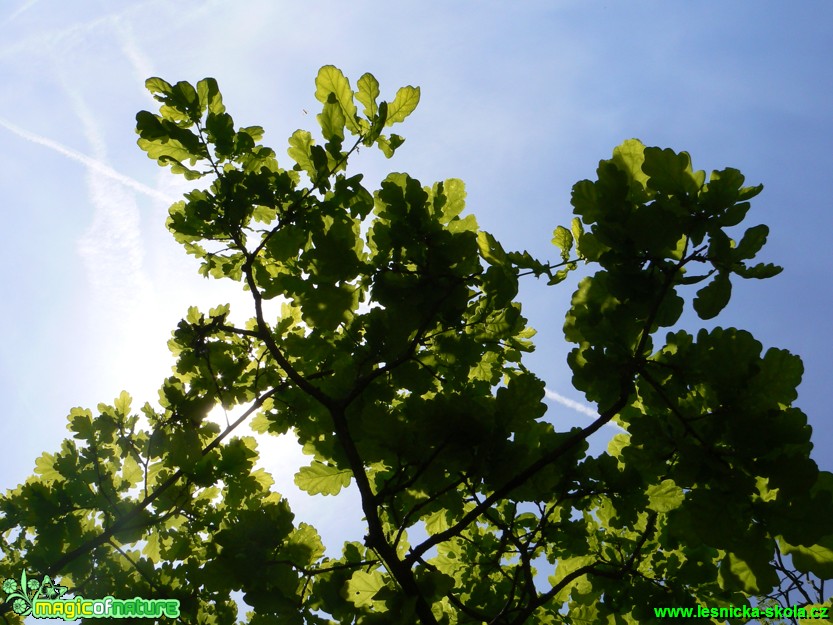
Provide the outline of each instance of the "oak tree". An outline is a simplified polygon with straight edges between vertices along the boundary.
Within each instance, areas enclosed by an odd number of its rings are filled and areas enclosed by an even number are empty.
[[[391,173],[371,192],[349,162],[358,149],[376,147],[391,158],[405,139],[388,131],[415,110],[421,91],[406,85],[386,102],[373,75],[361,75],[354,88],[338,68],[325,66],[315,80],[320,137],[297,129],[283,158],[262,143],[262,127],[236,127],[214,79],[172,84],[155,77],[146,82],[161,109],[137,114],[138,144],[150,158],[199,185],[171,207],[166,227],[209,277],[236,281],[251,297],[251,319],[234,325],[228,305],[188,312],[168,342],[177,364],[161,385],[158,404],[134,408],[127,393],[95,410],[72,408],[62,449],[39,457],[33,477],[0,499],[0,580],[47,575],[83,597],[130,596],[177,599],[183,623],[274,623],[297,625],[399,623],[404,624],[653,623],[655,606],[744,606],[754,598],[824,600],[821,581],[833,577],[833,477],[811,461],[810,426],[795,402],[802,360],[780,348],[765,349],[749,332],[728,326],[688,332],[678,322],[688,306],[703,320],[714,319],[728,303],[734,279],[774,277],[781,268],[753,261],[768,237],[765,224],[738,230],[761,186],[747,186],[739,170],[694,171],[688,154],[626,141],[571,193],[575,219],[553,231],[554,260],[506,250],[465,211],[465,186],[455,178],[427,186],[405,173]],[[544,382],[523,364],[534,337],[517,300],[519,279],[536,277],[556,286],[579,267],[583,273],[563,322],[573,383],[599,411],[587,427],[562,428],[544,404]],[[354,484],[367,530],[328,555],[315,527],[297,521],[267,472],[256,467],[257,441],[237,430],[246,421],[261,435],[291,435],[310,458],[295,474],[295,483],[312,497],[333,495]],[[610,422],[622,428],[602,454],[589,454],[589,440]],[[245,408],[241,417],[222,428],[205,415],[217,405]],[[8,623],[29,605],[19,597],[1,608]]]

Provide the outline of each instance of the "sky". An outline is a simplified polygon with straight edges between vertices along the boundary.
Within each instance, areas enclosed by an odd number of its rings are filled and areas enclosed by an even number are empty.
[[[375,0],[296,2],[269,0],[72,0],[1,0],[0,15],[0,293],[6,303],[0,307],[0,391],[5,411],[0,423],[0,491],[27,479],[40,452],[55,451],[67,434],[65,417],[74,405],[92,408],[128,389],[136,407],[151,400],[173,362],[165,343],[190,304],[206,308],[229,302],[240,318],[249,318],[246,298],[230,283],[205,280],[163,227],[168,205],[191,187],[150,160],[136,145],[135,113],[156,106],[143,86],[146,78],[157,75],[171,82],[215,76],[237,125],[259,125],[285,165],[286,140],[296,128],[315,129],[314,78],[320,66],[334,63],[354,82],[365,71],[376,75],[388,100],[405,83],[421,87],[422,103],[399,131],[407,140],[391,162],[367,149],[356,159],[371,186],[391,171],[406,171],[427,185],[451,177],[466,181],[469,211],[509,249],[529,251],[541,258],[556,259],[552,230],[571,221],[570,189],[626,138],[690,153],[696,169],[737,168],[766,190],[754,200],[747,224],[767,223],[772,231],[760,259],[785,266],[783,274],[768,281],[736,281],[732,302],[715,324],[749,329],[764,345],[784,348],[803,357],[806,370],[798,402],[815,430],[815,461],[833,471],[833,432],[828,399],[833,331],[828,312],[833,302],[833,203],[830,192],[830,151],[833,146],[833,3],[739,2],[460,1],[386,2]],[[575,279],[556,287],[524,282],[520,297],[536,336],[537,350],[527,363],[546,383],[553,419],[562,427],[588,423],[593,410],[571,386],[562,327]],[[322,526],[325,539],[342,531],[330,500],[304,498],[291,481],[303,458],[288,441],[269,441],[263,459],[300,518]]]

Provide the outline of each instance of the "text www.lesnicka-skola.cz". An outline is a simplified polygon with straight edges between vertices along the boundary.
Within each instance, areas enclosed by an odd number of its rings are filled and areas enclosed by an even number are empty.
[[[718,618],[722,619],[737,618],[749,619],[766,618],[827,619],[830,614],[830,607],[818,605],[784,607],[778,606],[756,607],[745,606],[739,607],[710,607],[701,606],[684,608],[680,607],[655,607],[654,612],[656,618]]]

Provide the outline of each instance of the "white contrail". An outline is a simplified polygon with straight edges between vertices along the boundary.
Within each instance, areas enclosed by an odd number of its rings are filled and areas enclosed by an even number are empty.
[[[582,414],[595,419],[599,417],[598,411],[589,406],[563,396],[545,387],[545,396],[549,399]],[[614,423],[608,422],[605,427],[613,427],[623,432],[627,431]]]
[[[152,63],[150,59],[141,49],[135,39],[130,22],[125,20],[122,16],[115,16],[113,20],[115,27],[115,34],[121,50],[135,71],[138,79],[138,85],[143,85],[148,78],[155,75]],[[152,97],[144,88],[143,92],[151,101],[155,102]]]
[[[107,165],[95,159],[71,149],[50,139],[24,130],[0,117],[0,125],[19,137],[36,144],[41,145],[80,163],[84,165],[91,170],[106,176],[139,193],[168,204],[175,202],[177,198],[162,193],[130,177],[120,173]]]
[[[4,22],[4,24],[12,21],[20,15],[31,8],[31,7],[40,0],[28,0],[9,16],[8,16]]]
[[[79,241],[79,252],[86,265],[90,281],[96,293],[109,305],[124,308],[118,311],[120,317],[149,299],[150,283],[143,269],[144,248],[140,226],[140,213],[133,193],[97,168],[88,170],[87,183],[94,211],[91,224]],[[106,146],[94,115],[88,108],[80,94],[68,84],[64,84],[71,108],[78,118],[85,137],[89,144],[93,161],[103,164],[107,162]]]
[[[54,57],[57,49],[64,50],[70,49],[82,43],[86,46],[88,41],[97,35],[96,31],[102,28],[108,32],[112,26],[113,20],[129,15],[159,13],[150,9],[150,5],[159,5],[164,0],[149,0],[141,1],[136,0],[120,11],[95,17],[87,21],[72,22],[67,26],[55,29],[43,29],[31,32],[21,33],[23,37],[15,38],[7,36],[0,43],[0,58],[26,55]],[[41,0],[29,0],[0,23],[0,27],[4,27],[37,4]]]

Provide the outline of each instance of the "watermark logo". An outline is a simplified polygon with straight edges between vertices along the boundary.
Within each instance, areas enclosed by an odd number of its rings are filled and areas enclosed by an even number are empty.
[[[7,595],[6,602],[11,603],[12,611],[21,616],[31,616],[35,618],[61,618],[67,621],[83,618],[179,618],[179,600],[169,599],[147,599],[139,597],[128,599],[119,599],[109,596],[99,599],[90,599],[79,596],[64,598],[68,588],[57,584],[47,575],[40,579],[28,577],[24,570],[19,581],[12,579],[5,579],[2,584],[2,590]]]
[[[11,602],[13,611],[19,615],[26,616],[32,613],[34,603],[42,597],[46,599],[60,599],[67,591],[67,587],[55,584],[48,575],[41,580],[27,577],[26,571],[22,571],[19,585],[15,579],[5,579],[2,585],[2,590],[7,595],[6,602]]]

